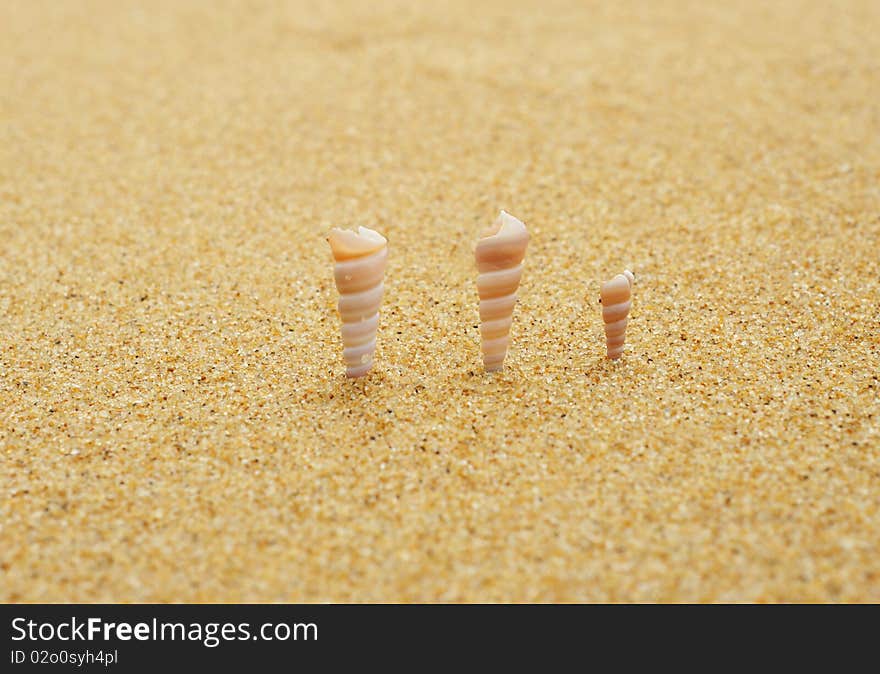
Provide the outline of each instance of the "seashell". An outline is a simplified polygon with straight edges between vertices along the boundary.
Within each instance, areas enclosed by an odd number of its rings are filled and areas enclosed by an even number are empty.
[[[495,223],[484,231],[476,246],[475,254],[478,273],[477,285],[480,301],[479,307],[481,323],[482,353],[485,369],[489,372],[501,370],[509,345],[513,310],[517,300],[516,292],[522,275],[522,264],[529,239],[529,235],[523,223],[502,210]]]
[[[372,368],[379,320],[378,313],[384,290],[384,274],[388,256],[387,241],[381,234],[364,227],[359,227],[357,232],[336,228],[330,234],[328,239],[335,261],[334,277],[339,294],[338,308],[342,323],[343,356],[346,364],[346,375],[351,378],[363,376]]]
[[[602,317],[605,324],[605,330],[607,346],[607,358],[612,359],[618,359],[622,355],[629,312],[631,307],[631,290],[634,279],[633,272],[626,270],[601,286]]]

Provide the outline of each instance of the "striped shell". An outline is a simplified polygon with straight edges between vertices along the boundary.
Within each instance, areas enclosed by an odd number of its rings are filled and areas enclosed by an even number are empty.
[[[634,280],[634,276],[630,270],[626,270],[601,286],[602,315],[605,326],[607,349],[607,358],[612,359],[619,359],[623,352],[628,316],[631,306],[631,290]]]
[[[477,286],[480,300],[479,308],[481,323],[482,353],[485,369],[490,372],[502,369],[509,344],[513,310],[517,300],[516,292],[522,275],[524,258],[529,238],[525,224],[502,210],[498,218],[477,243],[475,253],[478,272]]]
[[[377,232],[360,226],[357,232],[335,228],[328,238],[335,261],[334,277],[339,294],[338,309],[342,322],[343,355],[346,366],[346,375],[351,378],[363,376],[372,368],[379,320],[379,311],[384,289],[384,275],[388,255],[386,239]]]

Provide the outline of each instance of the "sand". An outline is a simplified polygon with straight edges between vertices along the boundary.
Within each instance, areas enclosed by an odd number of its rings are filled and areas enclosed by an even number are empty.
[[[0,4],[0,595],[2,601],[880,601],[880,6],[875,2],[580,2],[323,3],[13,2]],[[327,234],[332,226],[372,226],[389,237],[390,256],[376,368],[365,380],[345,380]],[[480,362],[473,242],[502,207],[526,222],[532,234],[505,372],[486,376]],[[626,267],[637,273],[626,352],[616,364],[605,360],[598,285]]]

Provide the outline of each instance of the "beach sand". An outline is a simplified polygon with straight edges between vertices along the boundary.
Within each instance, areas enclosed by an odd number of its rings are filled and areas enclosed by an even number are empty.
[[[880,601],[880,5],[875,2],[580,2],[320,3],[13,2],[0,9],[0,601],[63,601]],[[386,234],[390,251],[376,368],[363,380],[345,380],[327,232],[359,224]],[[502,207],[526,223],[531,234],[506,370],[487,376],[480,361],[473,243]],[[598,285],[627,267],[637,274],[626,351],[619,362],[606,361]]]

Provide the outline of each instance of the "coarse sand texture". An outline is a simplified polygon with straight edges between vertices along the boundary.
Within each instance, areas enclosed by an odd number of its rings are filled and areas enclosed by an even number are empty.
[[[880,4],[876,0],[684,1],[227,2],[6,0],[0,11],[0,601],[880,601]],[[388,254],[372,370],[348,379],[329,232],[362,225],[388,238]],[[482,357],[474,244],[503,208],[527,225],[530,240],[503,370],[486,373]],[[637,274],[623,357],[607,360],[599,286],[625,268]]]

